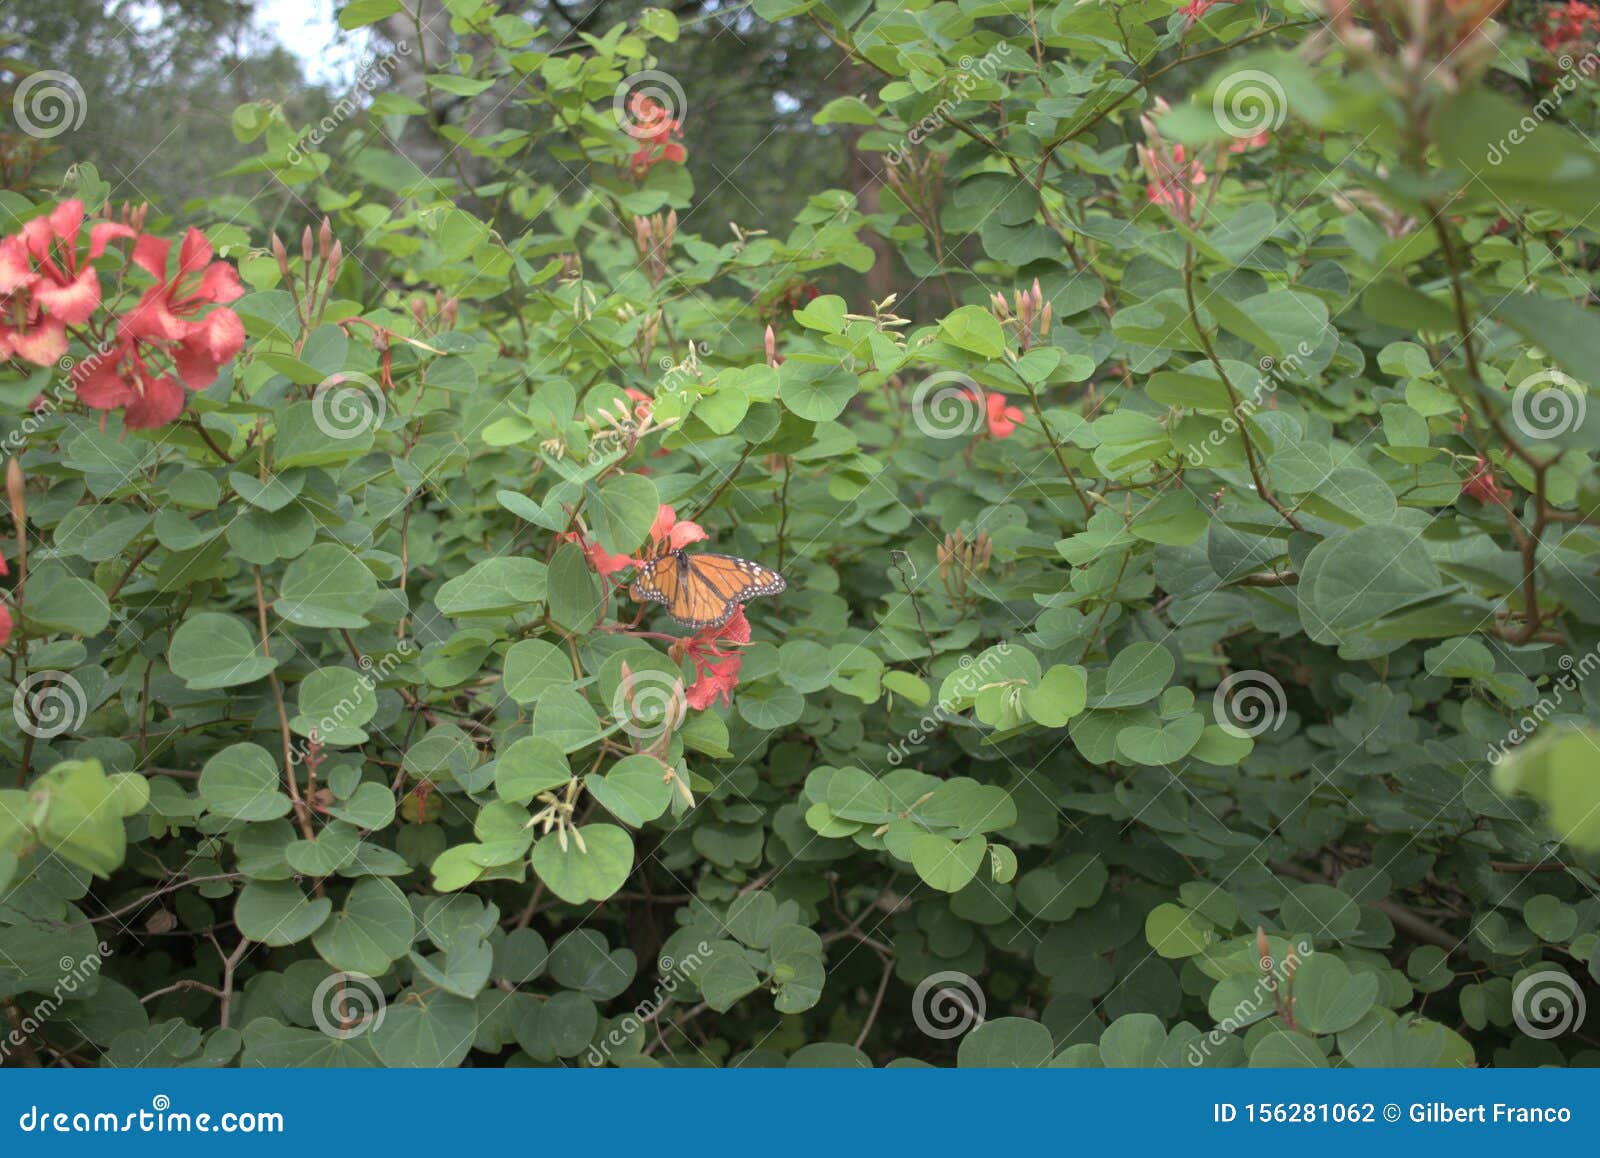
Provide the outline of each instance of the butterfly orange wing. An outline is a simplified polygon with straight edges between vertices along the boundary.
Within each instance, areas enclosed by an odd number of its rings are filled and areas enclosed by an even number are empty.
[[[645,564],[629,591],[635,600],[662,602],[670,616],[685,626],[700,629],[720,626],[732,617],[740,604],[758,596],[776,594],[786,589],[786,582],[780,573],[748,560],[726,555],[704,553],[680,556],[669,555]]]

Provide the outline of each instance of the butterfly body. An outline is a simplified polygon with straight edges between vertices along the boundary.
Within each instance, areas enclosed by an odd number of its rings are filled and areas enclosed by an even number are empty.
[[[709,553],[690,553],[675,549],[642,565],[628,592],[638,602],[659,602],[676,622],[696,630],[717,627],[727,622],[744,602],[756,597],[777,594],[787,589],[783,575],[751,561],[733,556]]]

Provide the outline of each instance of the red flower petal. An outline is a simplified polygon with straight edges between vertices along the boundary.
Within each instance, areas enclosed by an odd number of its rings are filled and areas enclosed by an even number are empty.
[[[164,282],[166,278],[166,270],[170,244],[166,239],[145,235],[138,238],[133,250],[132,260],[158,280]]]
[[[165,425],[181,415],[185,406],[186,395],[182,386],[170,376],[146,381],[143,395],[129,401],[124,412],[124,426],[128,429],[151,429]]]
[[[90,318],[100,303],[100,288],[98,276],[92,266],[86,265],[75,279],[61,285],[48,278],[41,278],[33,288],[33,297],[53,316],[66,324],[82,324]]]
[[[26,248],[21,235],[11,235],[0,241],[0,293],[11,293],[34,282],[38,276],[33,270],[29,261]]]
[[[30,329],[12,334],[12,344],[18,356],[37,365],[50,365],[66,354],[68,344],[64,323],[58,318],[46,317]]]
[[[210,263],[213,255],[213,248],[203,233],[192,226],[187,232],[181,245],[178,276],[202,270]]]
[[[92,260],[102,255],[110,242],[119,239],[137,237],[136,232],[130,227],[119,223],[109,222],[101,222],[92,226],[90,232],[89,258]]]

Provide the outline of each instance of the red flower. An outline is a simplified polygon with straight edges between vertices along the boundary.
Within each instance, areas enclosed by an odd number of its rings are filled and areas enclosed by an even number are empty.
[[[665,161],[682,163],[687,156],[683,146],[672,141],[674,137],[682,139],[681,122],[670,117],[667,108],[657,101],[640,93],[635,93],[629,97],[628,110],[631,121],[626,131],[641,142],[639,149],[632,155],[631,162],[634,176],[643,178],[655,164]]]
[[[13,628],[13,621],[9,606],[5,602],[0,602],[0,647],[4,647],[9,641]]]
[[[633,410],[636,418],[642,421],[648,421],[651,417],[654,398],[650,395],[633,387],[629,387],[624,390],[626,396],[635,403]]]
[[[985,397],[988,431],[994,437],[1003,439],[1009,437],[1025,419],[1025,414],[1017,407],[1009,405],[1004,395],[990,393]]]
[[[1203,18],[1210,9],[1220,3],[1237,3],[1239,0],[1189,0],[1191,2],[1178,10],[1187,17],[1186,27]]]
[[[1270,132],[1264,131],[1251,137],[1235,139],[1228,147],[1229,154],[1236,154],[1263,147],[1270,142],[1271,136]]]
[[[15,356],[43,366],[63,357],[67,348],[66,326],[85,323],[101,302],[98,276],[92,265],[113,239],[135,236],[127,225],[101,221],[90,228],[88,254],[81,259],[77,249],[85,214],[81,200],[64,201],[46,216],[30,220],[19,233],[0,240],[0,360]]]
[[[182,414],[188,391],[205,389],[215,381],[222,365],[237,355],[244,345],[245,331],[235,311],[221,307],[244,293],[235,269],[224,261],[212,261],[213,249],[202,233],[191,228],[181,246],[177,270],[167,279],[170,242],[159,238],[141,236],[134,248],[133,261],[159,280],[130,311],[119,318],[115,343],[84,362],[74,374],[74,387],[79,398],[91,407],[104,410],[123,408],[125,425],[132,430],[162,426]],[[217,306],[200,317],[200,311],[208,305]]]
[[[1565,5],[1545,14],[1545,28],[1542,42],[1547,51],[1557,52],[1567,43],[1583,39],[1585,35],[1600,27],[1600,10],[1580,0],[1570,0]]]
[[[1475,499],[1486,504],[1493,503],[1504,506],[1512,498],[1512,492],[1507,488],[1502,487],[1494,474],[1492,465],[1481,456],[1474,459],[1474,472],[1461,487],[1461,494]]]
[[[724,706],[731,706],[731,695],[738,682],[742,656],[736,648],[728,649],[720,646],[724,641],[737,645],[749,644],[751,633],[744,609],[741,605],[731,618],[719,627],[704,629],[676,645],[695,667],[696,681],[686,692],[686,703],[696,710],[706,710],[720,699]]]
[[[663,503],[659,508],[655,522],[650,532],[651,557],[663,554],[669,550],[680,550],[692,543],[707,539],[708,535],[698,524],[691,521],[677,519],[674,508]]]

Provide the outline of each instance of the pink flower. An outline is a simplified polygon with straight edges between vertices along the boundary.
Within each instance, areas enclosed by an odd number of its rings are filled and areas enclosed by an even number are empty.
[[[990,393],[985,397],[988,431],[992,436],[1003,439],[1009,437],[1025,419],[1024,411],[1008,403],[1005,396],[995,393]]]
[[[705,710],[720,700],[724,706],[731,706],[731,696],[737,685],[742,661],[737,645],[749,644],[751,633],[744,609],[741,605],[731,618],[719,627],[704,629],[673,647],[690,660],[695,669],[696,681],[686,692],[686,702],[696,710]],[[734,650],[720,646],[724,642],[735,644]]]
[[[101,221],[90,228],[88,254],[79,256],[78,245],[84,219],[84,203],[71,199],[59,204],[46,216],[28,221],[20,232],[0,240],[0,360],[15,356],[42,366],[60,359],[67,350],[66,326],[84,324],[101,304],[99,277],[92,265],[113,239],[135,236],[128,225]]]

